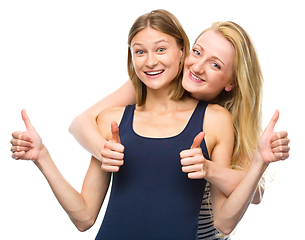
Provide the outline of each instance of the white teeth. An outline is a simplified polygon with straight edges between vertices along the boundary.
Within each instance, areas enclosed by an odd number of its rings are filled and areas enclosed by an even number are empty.
[[[202,79],[196,76],[192,73],[191,72],[192,77],[197,80],[202,81],[204,81]]]
[[[144,72],[148,75],[155,75],[159,74],[163,72],[163,70],[160,70],[160,71],[146,72]]]

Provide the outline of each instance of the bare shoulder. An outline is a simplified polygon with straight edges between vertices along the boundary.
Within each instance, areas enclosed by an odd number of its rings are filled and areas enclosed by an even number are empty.
[[[113,107],[115,108],[110,108],[103,111],[98,115],[97,119],[97,123],[103,137],[105,137],[106,140],[109,140],[111,137],[111,122],[115,121],[119,125],[121,121],[125,108],[126,107]]]
[[[227,124],[232,125],[232,118],[231,114],[228,110],[221,106],[217,104],[209,104],[206,110],[206,114],[205,118],[207,119],[210,124],[217,124],[215,125],[223,124]]]
[[[209,104],[206,110],[206,113],[204,119],[203,126],[203,130],[206,134],[205,140],[211,157],[214,148],[220,144],[226,143],[230,145],[234,144],[234,132],[231,114],[229,111],[219,105],[215,104]]]

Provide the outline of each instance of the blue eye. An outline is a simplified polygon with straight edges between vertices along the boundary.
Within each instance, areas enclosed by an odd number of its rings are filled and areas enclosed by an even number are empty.
[[[222,68],[216,63],[212,63],[213,67],[220,69]]]
[[[144,51],[140,50],[137,50],[136,53],[140,55],[144,54]]]
[[[200,52],[195,49],[192,50],[193,52],[196,56],[200,56]]]
[[[157,52],[164,52],[165,50],[165,48],[158,48]]]

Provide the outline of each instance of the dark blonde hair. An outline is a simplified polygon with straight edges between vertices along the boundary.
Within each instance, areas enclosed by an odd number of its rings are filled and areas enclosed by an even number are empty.
[[[182,26],[178,20],[174,15],[169,12],[165,10],[159,9],[143,15],[138,18],[134,23],[131,28],[129,32],[128,39],[128,71],[129,77],[132,82],[136,92],[137,100],[137,104],[140,106],[145,104],[147,94],[147,90],[145,85],[137,76],[133,65],[131,49],[130,50],[132,40],[135,35],[142,30],[148,27],[150,27],[173,37],[176,39],[178,46],[181,46],[182,50],[182,56],[178,72],[175,78],[171,84],[170,93],[172,94],[171,98],[174,100],[178,100],[182,98],[186,92],[185,91],[182,86],[183,68],[184,63],[185,59],[188,54],[190,49],[190,45],[189,40]]]
[[[214,103],[217,103],[226,108],[231,113],[233,122],[235,139],[231,166],[236,169],[242,169],[247,170],[250,165],[253,154],[257,146],[259,138],[262,132],[262,105],[263,79],[261,70],[255,48],[247,32],[240,26],[233,22],[226,21],[224,22],[214,22],[211,27],[202,32],[196,40],[197,41],[204,32],[211,30],[220,33],[233,45],[235,52],[235,59],[233,69],[233,74],[231,79],[234,84],[234,89],[230,92],[223,91],[217,98]]]

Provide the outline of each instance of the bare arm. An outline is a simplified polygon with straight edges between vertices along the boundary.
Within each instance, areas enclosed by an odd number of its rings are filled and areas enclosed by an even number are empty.
[[[289,155],[289,150],[287,137],[287,133],[285,132],[274,134],[273,130],[279,116],[277,110],[274,115],[259,141],[258,147],[254,154],[253,162],[245,176],[237,187],[228,198],[220,190],[211,184],[211,191],[213,204],[214,222],[215,226],[222,232],[225,234],[229,234],[233,230],[244,214],[252,200],[257,190],[258,183],[269,164],[269,163],[287,159]],[[211,159],[219,162],[222,155],[225,154],[226,144],[224,145],[220,142],[214,149]],[[278,147],[280,143],[286,142],[280,147]],[[226,137],[220,135],[221,138]],[[277,140],[279,137],[280,141]]]
[[[221,165],[211,161],[206,161],[205,163],[207,167],[206,175],[204,178],[209,182],[215,186],[227,196],[225,197],[229,197],[231,194],[241,182],[243,180],[247,173],[246,171],[239,170],[235,170],[225,167],[221,166]],[[261,201],[262,197],[264,193],[264,189],[259,185],[258,185],[251,203],[254,204],[259,204]]]
[[[13,143],[12,152],[13,152],[12,157],[16,159],[32,160],[46,178],[54,194],[61,205],[67,213],[74,224],[80,231],[85,231],[93,225],[97,217],[109,186],[110,178],[110,173],[104,172],[101,168],[101,162],[92,157],[89,168],[85,177],[81,193],[77,192],[65,179],[60,172],[53,161],[47,149],[43,144],[41,139],[30,122],[24,110],[21,114],[26,125],[27,131],[23,133],[21,131],[16,138],[13,136],[12,145]]]
[[[128,80],[124,85],[114,92],[104,98],[76,117],[70,125],[69,130],[79,143],[88,151],[99,160],[101,159],[101,151],[106,141],[101,134],[96,122],[98,116],[103,110],[114,107],[123,107],[130,104],[134,104],[136,102],[134,89],[132,85],[131,81]]]
[[[211,189],[213,205],[214,220],[214,224],[219,230],[225,234],[229,234],[235,227],[242,217],[248,206],[252,200],[255,193],[259,196],[257,188],[257,185],[268,164],[272,162],[288,158],[289,147],[288,146],[289,140],[286,132],[274,133],[273,129],[278,117],[278,112],[276,112],[267,128],[261,137],[251,165],[248,172],[239,171],[230,169],[232,152],[234,139],[234,134],[230,114],[225,110],[217,106],[209,105],[204,122],[204,130],[206,134],[205,138],[210,157],[212,161],[206,161],[203,156],[200,145],[204,135],[203,132],[197,135],[190,149],[181,152],[182,171],[188,173],[188,178],[204,178],[211,183]]]
[[[47,180],[55,196],[72,221],[79,231],[85,231],[94,225],[101,207],[105,198],[110,182],[110,173],[105,172],[100,168],[101,164],[100,162],[92,156],[91,162],[84,180],[81,193],[75,190],[65,179],[57,168],[49,154],[46,148],[44,148],[43,152],[38,160],[34,162],[43,174]]]

